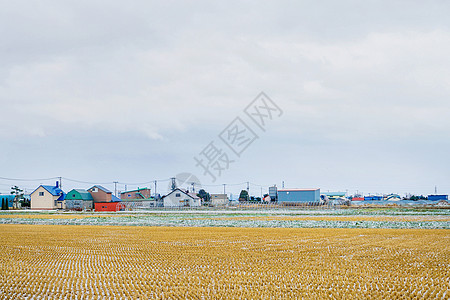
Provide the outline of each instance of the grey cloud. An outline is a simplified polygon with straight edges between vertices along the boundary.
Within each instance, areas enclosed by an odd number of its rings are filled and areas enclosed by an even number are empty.
[[[286,112],[238,163],[236,170],[246,167],[254,169],[254,181],[268,182],[285,177],[300,185],[344,186],[357,179],[351,171],[369,167],[375,175],[367,179],[389,182],[391,176],[403,186],[413,189],[411,176],[386,175],[385,169],[391,164],[410,171],[419,167],[442,174],[433,181],[443,182],[449,191],[448,176],[442,171],[449,166],[442,151],[435,153],[432,147],[414,153],[408,160],[398,160],[404,150],[416,143],[446,147],[450,132],[449,75],[450,29],[446,14],[449,4],[441,1],[365,1],[318,2],[314,1],[235,1],[218,3],[185,1],[138,1],[131,3],[92,1],[87,2],[17,1],[0,4],[0,103],[3,116],[0,120],[0,136],[16,151],[0,149],[2,171],[26,178],[29,165],[39,158],[47,162],[56,157],[71,169],[70,177],[84,177],[86,172],[75,167],[83,162],[97,166],[94,177],[108,177],[114,171],[141,182],[141,177],[158,177],[182,171],[197,172],[191,159],[212,139],[262,90],[269,94]],[[372,142],[382,146],[383,167],[371,162],[370,155],[377,155],[374,149],[362,155],[356,144],[367,148]],[[263,169],[279,169],[280,165],[293,164],[293,169],[267,176]],[[223,181],[248,180],[231,169]],[[78,151],[61,151],[71,139],[81,145]],[[40,172],[65,173],[65,168],[51,168],[42,163]],[[108,145],[108,155],[101,156],[93,142]],[[331,163],[347,174],[340,179],[338,173],[327,174]],[[28,164],[17,168],[8,161],[25,160]],[[141,151],[128,150],[134,139]],[[127,158],[128,166],[120,166],[115,161]],[[312,170],[307,173],[292,171],[297,168]],[[351,157],[361,157],[357,163]],[[276,139],[278,145],[269,144]]]

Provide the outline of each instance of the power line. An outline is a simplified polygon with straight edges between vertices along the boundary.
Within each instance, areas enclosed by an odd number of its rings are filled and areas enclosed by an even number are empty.
[[[68,181],[79,183],[92,184],[94,185],[99,184],[111,184],[115,183],[113,181],[109,182],[94,182],[82,181],[74,179],[67,178],[65,177],[61,177],[64,179]]]
[[[270,186],[261,185],[250,182],[250,184],[258,187],[264,188],[268,188]]]
[[[46,178],[42,179],[22,179],[12,178],[0,177],[0,179],[4,180],[15,181],[45,181],[50,180],[59,179],[59,177]]]
[[[223,186],[223,184],[212,184],[208,185],[206,184],[202,184],[202,186],[207,187],[214,187]]]
[[[153,180],[145,182],[134,183],[124,182],[119,181],[118,183],[120,184],[129,185],[141,185],[154,183],[155,181],[160,182],[166,182],[171,180],[170,177],[169,179],[165,179]]]
[[[244,185],[248,182],[242,182],[240,183],[228,184],[226,185],[235,186],[240,185]]]

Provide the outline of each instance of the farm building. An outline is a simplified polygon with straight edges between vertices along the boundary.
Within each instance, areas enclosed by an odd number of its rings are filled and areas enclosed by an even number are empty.
[[[40,210],[61,209],[65,209],[65,193],[61,190],[59,186],[59,182],[56,182],[56,186],[41,185],[35,190],[30,194],[31,200],[31,209]]]
[[[346,197],[346,193],[344,192],[324,192],[320,194],[328,197],[327,198],[331,200],[343,197]]]
[[[278,202],[285,204],[313,204],[320,203],[320,189],[279,189],[278,192]]]
[[[105,188],[99,185],[96,185],[88,189],[88,191],[91,195],[94,201],[94,203],[99,202],[119,202],[120,200],[119,198],[112,194],[112,192]]]
[[[431,201],[438,201],[443,200],[447,201],[448,199],[448,195],[428,195],[428,200]]]
[[[139,188],[136,190],[126,191],[121,193],[121,200],[124,205],[126,210],[145,209],[150,209],[156,207],[163,207],[162,201],[159,201],[151,196],[151,190],[148,188]]]
[[[74,189],[67,193],[65,201],[66,205],[66,209],[73,210],[80,210],[93,209],[93,204],[94,200],[91,194],[87,191],[83,189]]]
[[[95,185],[87,190],[93,198],[94,206],[95,211],[117,211],[124,210],[124,206],[119,198],[112,194],[112,192],[105,188],[99,185]]]
[[[7,194],[9,195],[0,195],[0,199],[2,206],[2,210],[5,204],[8,208],[13,208],[14,201],[15,195]]]
[[[151,190],[148,188],[139,188],[136,190],[126,191],[121,193],[120,196],[121,200],[132,199],[150,199],[151,197]]]
[[[364,201],[381,201],[383,200],[383,196],[364,196]]]
[[[218,207],[223,206],[225,206],[229,204],[229,200],[227,194],[211,194],[211,202],[212,206]]]
[[[149,209],[157,207],[162,207],[163,205],[162,201],[158,201],[158,200],[154,198],[151,198],[147,199],[125,199],[120,202],[125,206],[125,210],[130,210]]]
[[[397,194],[391,194],[387,195],[384,199],[387,201],[400,201],[401,199],[401,197]]]
[[[357,196],[359,197],[354,197],[350,200],[355,201],[364,201],[364,199],[365,198],[361,197]]]
[[[162,197],[164,205],[164,207],[197,207],[201,206],[201,199],[193,193],[186,192],[178,188],[176,188],[168,194]]]
[[[95,211],[105,211],[112,212],[121,211],[125,210],[125,205],[121,202],[96,202],[94,203]]]

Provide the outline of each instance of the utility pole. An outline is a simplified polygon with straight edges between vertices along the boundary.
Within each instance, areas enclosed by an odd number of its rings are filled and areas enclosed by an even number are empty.
[[[157,189],[157,180],[154,180],[155,191],[154,189],[154,191],[156,197]]]
[[[115,193],[114,193],[117,198],[117,187],[118,181],[115,181],[113,182],[114,184]]]
[[[435,195],[437,195],[437,186],[435,186]]]
[[[224,194],[226,194],[226,184],[223,184],[224,190]]]
[[[62,177],[59,177],[59,187],[62,191]]]
[[[282,187],[284,190],[285,186],[284,181],[282,181]]]
[[[191,184],[192,186],[192,190],[194,194],[195,192],[195,182],[192,182]]]
[[[247,182],[247,191],[249,194],[249,182]]]

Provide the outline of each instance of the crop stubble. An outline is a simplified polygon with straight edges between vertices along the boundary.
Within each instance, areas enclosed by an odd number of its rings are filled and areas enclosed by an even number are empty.
[[[66,299],[133,299],[162,298],[167,299],[204,298],[208,299],[225,298],[269,299],[292,298],[314,298],[359,299],[363,298],[396,299],[427,298],[448,299],[450,292],[449,254],[450,236],[448,230],[380,229],[320,229],[146,227],[0,225],[2,232],[0,247],[0,299],[7,299]]]

